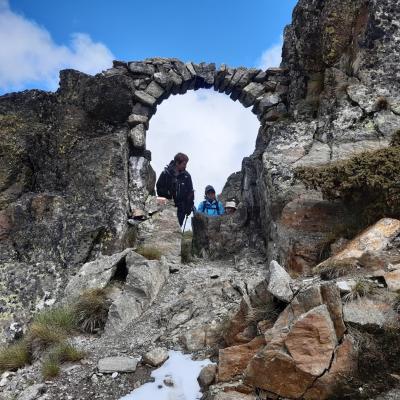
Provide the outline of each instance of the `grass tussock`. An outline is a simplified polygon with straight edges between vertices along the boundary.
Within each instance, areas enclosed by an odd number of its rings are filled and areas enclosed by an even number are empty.
[[[35,322],[31,324],[27,336],[28,341],[31,345],[36,348],[45,349],[52,345],[62,342],[67,337],[66,332],[58,327],[44,324],[44,323]]]
[[[250,307],[248,311],[245,319],[247,324],[256,323],[262,320],[268,320],[275,321],[279,315],[281,311],[274,302],[270,302],[266,304],[261,304],[254,307]]]
[[[193,257],[192,256],[192,248],[193,232],[189,231],[188,231],[183,234],[183,236],[181,242],[181,262],[185,264],[186,264],[192,261]]]
[[[400,313],[400,294],[398,291],[396,295],[396,296],[392,302],[392,307],[395,312]]]
[[[85,354],[77,349],[72,345],[66,342],[63,342],[59,344],[52,347],[49,351],[45,357],[42,362],[41,369],[42,375],[44,379],[49,379],[54,378],[58,376],[60,372],[60,367],[62,363],[70,361],[71,362],[75,362],[81,360]]]
[[[162,255],[162,253],[157,247],[153,246],[141,246],[137,248],[136,252],[144,257],[149,260],[160,260]]]
[[[39,324],[43,326],[53,327],[63,331],[69,333],[73,332],[76,328],[76,320],[74,314],[74,310],[68,306],[63,307],[59,307],[52,309],[45,310],[40,313],[36,315],[33,321],[34,324]]]
[[[360,279],[358,280],[357,280],[355,285],[352,287],[350,292],[345,295],[344,294],[343,301],[348,302],[360,299],[360,298],[370,296],[376,293],[377,289],[374,283],[364,279]]]
[[[72,345],[66,342],[63,342],[51,348],[49,355],[54,358],[61,362],[75,362],[80,360],[84,358],[85,353],[79,350]]]
[[[44,379],[50,379],[54,378],[58,376],[60,372],[60,361],[56,358],[49,355],[43,361],[41,367],[41,372]]]
[[[103,329],[107,320],[109,308],[110,305],[107,296],[107,289],[89,289],[81,294],[75,303],[73,307],[77,325],[82,332],[93,333]]]
[[[108,315],[109,303],[106,289],[91,289],[82,293],[74,304],[43,311],[35,316],[23,339],[13,344],[0,348],[0,373],[9,370],[16,370],[36,360],[43,358],[42,369],[44,378],[50,378],[58,375],[61,363],[68,361],[74,362],[83,358],[85,354],[66,342],[67,338],[72,335],[79,329],[85,332],[96,332],[104,327]]]
[[[355,273],[359,267],[359,264],[357,260],[350,258],[351,259],[333,260],[329,259],[319,265],[313,269],[313,273],[320,275],[321,279],[325,280],[329,280],[336,279],[343,276],[350,275]]]
[[[25,365],[29,364],[31,360],[29,346],[26,340],[21,340],[6,347],[0,347],[0,374],[8,370],[16,370],[25,366]]]

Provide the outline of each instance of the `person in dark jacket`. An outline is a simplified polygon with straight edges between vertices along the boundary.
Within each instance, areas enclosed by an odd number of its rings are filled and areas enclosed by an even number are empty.
[[[194,193],[191,176],[186,170],[186,167],[189,160],[188,155],[179,152],[160,175],[156,183],[157,195],[169,199],[173,199],[177,208],[177,215],[179,223],[182,226],[186,215],[190,215],[194,206]]]

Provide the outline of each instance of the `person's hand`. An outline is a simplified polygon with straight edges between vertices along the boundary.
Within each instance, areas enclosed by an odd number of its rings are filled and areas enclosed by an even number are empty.
[[[165,205],[167,203],[167,199],[164,197],[157,197],[157,205]]]

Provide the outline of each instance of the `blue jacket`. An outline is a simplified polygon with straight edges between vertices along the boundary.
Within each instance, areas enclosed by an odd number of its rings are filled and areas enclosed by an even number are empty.
[[[208,199],[206,199],[200,203],[197,210],[202,213],[206,214],[208,216],[214,216],[223,215],[225,212],[223,205],[220,201],[214,199],[211,203]]]

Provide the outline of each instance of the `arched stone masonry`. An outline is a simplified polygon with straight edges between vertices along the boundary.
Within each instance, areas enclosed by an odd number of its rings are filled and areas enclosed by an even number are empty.
[[[134,148],[138,151],[145,151],[145,138],[150,118],[155,114],[157,105],[173,94],[183,94],[190,90],[196,90],[202,88],[213,88],[217,91],[229,95],[233,101],[237,100],[245,107],[252,107],[252,112],[256,114],[262,126],[276,120],[287,112],[286,103],[286,96],[289,82],[284,69],[272,68],[265,71],[253,68],[233,68],[223,65],[218,69],[213,63],[209,64],[205,63],[195,64],[190,62],[184,63],[176,59],[152,58],[141,62],[125,62],[115,61],[113,67],[103,73],[107,76],[126,74],[133,80],[133,91],[134,103],[131,114],[128,119],[130,130],[129,138]]]
[[[163,58],[152,58],[142,61],[127,62],[115,61],[112,68],[102,73],[107,77],[121,74],[130,78],[132,85],[133,106],[132,111],[127,120],[129,131],[128,137],[131,145],[130,166],[141,166],[141,171],[131,169],[131,178],[145,175],[153,177],[149,181],[154,182],[154,174],[150,173],[149,164],[152,155],[146,148],[146,133],[149,126],[149,121],[156,111],[158,105],[172,95],[185,93],[189,90],[196,90],[202,88],[212,88],[216,91],[227,94],[234,101],[238,100],[244,107],[251,107],[252,111],[260,121],[260,133],[266,130],[270,124],[283,116],[287,113],[286,97],[289,81],[286,70],[278,68],[272,68],[265,71],[254,68],[232,68],[222,64],[219,69],[212,63],[204,63],[196,64],[191,62],[185,63],[177,59]],[[131,207],[135,207],[135,203],[143,200],[148,192],[141,184],[139,178],[130,179],[131,189]]]

